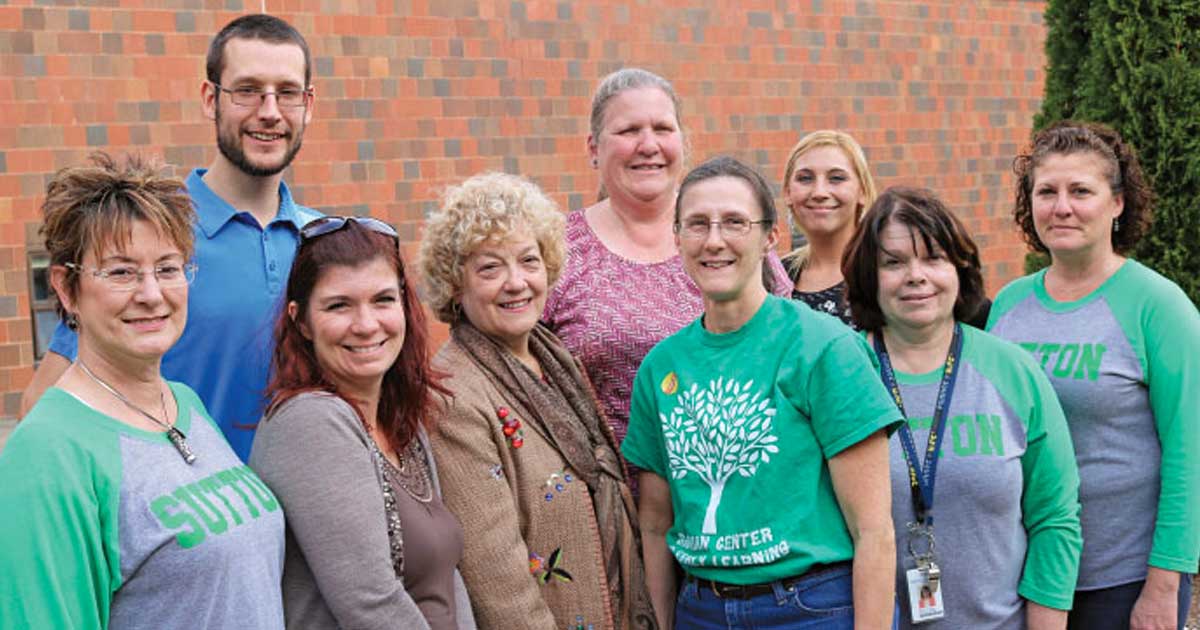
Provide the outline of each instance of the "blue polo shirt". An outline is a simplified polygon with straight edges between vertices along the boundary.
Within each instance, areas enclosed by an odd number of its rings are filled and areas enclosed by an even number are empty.
[[[195,228],[197,275],[189,291],[188,320],[180,340],[165,354],[161,370],[166,379],[183,382],[195,390],[239,457],[248,458],[256,424],[262,414],[272,348],[272,329],[281,306],[287,279],[299,241],[299,228],[321,214],[295,204],[286,185],[281,182],[279,192],[280,203],[277,215],[264,229],[249,212],[239,211],[217,195],[201,179],[206,169],[195,169],[185,181],[199,220]],[[76,334],[60,322],[48,349],[73,361],[78,351]]]

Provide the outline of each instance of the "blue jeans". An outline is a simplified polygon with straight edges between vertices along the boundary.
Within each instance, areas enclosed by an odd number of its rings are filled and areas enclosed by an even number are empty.
[[[1068,630],[1128,630],[1131,612],[1144,585],[1144,581],[1131,583],[1098,590],[1076,591],[1072,609],[1068,617]],[[1178,629],[1183,628],[1187,618],[1191,597],[1192,575],[1182,574],[1180,581],[1180,588],[1178,596]]]
[[[773,592],[746,599],[720,598],[712,590],[701,587],[693,580],[685,580],[677,598],[675,613],[675,629],[681,630],[853,630],[854,620],[851,571],[848,565],[818,571],[811,575],[792,582],[786,587],[782,581],[771,582]]]

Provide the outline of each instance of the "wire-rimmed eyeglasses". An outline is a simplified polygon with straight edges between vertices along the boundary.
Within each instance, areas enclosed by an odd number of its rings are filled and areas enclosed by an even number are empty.
[[[312,88],[286,88],[273,91],[269,91],[254,87],[246,86],[230,89],[224,87],[214,82],[209,82],[217,89],[228,94],[233,104],[240,107],[260,107],[268,95],[274,95],[278,108],[291,109],[296,109],[305,107],[313,93]]]
[[[179,288],[191,284],[195,278],[199,266],[193,263],[163,262],[154,266],[152,270],[148,271],[131,264],[117,264],[102,268],[87,268],[77,263],[64,263],[64,266],[78,273],[89,273],[107,285],[110,289],[118,291],[131,291],[140,286],[147,274],[153,274],[160,288]]]

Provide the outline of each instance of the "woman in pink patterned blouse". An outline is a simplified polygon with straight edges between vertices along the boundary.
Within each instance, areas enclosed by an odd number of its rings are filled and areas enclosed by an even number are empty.
[[[548,299],[542,319],[583,363],[619,443],[626,434],[632,381],[644,356],[655,344],[701,315],[703,308],[701,293],[684,271],[674,243],[672,228],[675,198],[683,170],[685,141],[678,116],[679,99],[670,83],[662,77],[638,68],[625,68],[603,78],[593,99],[587,145],[592,167],[599,170],[603,197],[597,204],[568,214],[566,232],[569,258],[559,282]],[[777,256],[772,252],[768,288],[785,296],[792,289]]]

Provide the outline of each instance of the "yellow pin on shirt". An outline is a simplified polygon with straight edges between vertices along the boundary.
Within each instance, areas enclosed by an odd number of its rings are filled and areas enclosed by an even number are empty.
[[[677,392],[678,386],[678,380],[676,374],[673,372],[669,372],[663,379],[660,384],[660,387],[664,394],[673,395]]]

